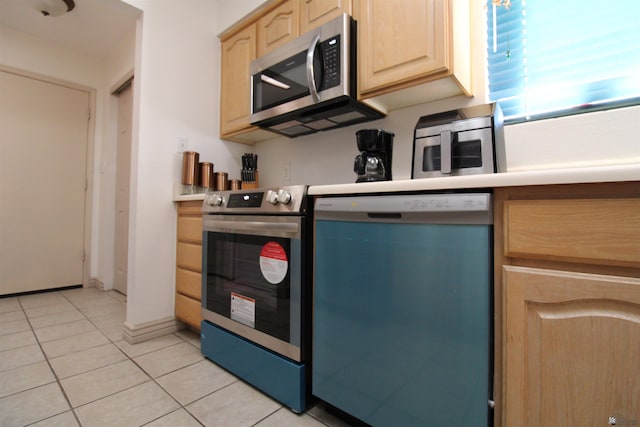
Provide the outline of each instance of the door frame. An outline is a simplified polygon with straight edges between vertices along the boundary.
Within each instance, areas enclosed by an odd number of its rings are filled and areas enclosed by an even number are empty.
[[[88,93],[89,97],[89,106],[86,142],[85,175],[84,215],[83,234],[83,250],[82,283],[83,287],[88,287],[93,285],[90,278],[91,264],[92,222],[94,179],[93,180],[94,170],[95,130],[96,126],[95,122],[96,112],[96,89],[88,86],[34,72],[21,69],[0,64],[0,71],[53,84]]]
[[[118,98],[121,92],[130,86],[132,101],[135,105],[134,78],[134,69],[130,69],[109,88],[110,107],[116,105],[116,108],[110,111],[110,120],[115,120],[116,124],[116,134],[112,136],[115,138],[114,142],[117,152],[119,125],[118,125],[119,107]],[[116,192],[114,202],[114,231],[115,229],[117,218],[117,177],[119,165],[117,164],[118,156],[116,152],[116,159],[114,183]],[[113,278],[111,288],[115,290],[116,270],[115,265],[116,237],[114,232],[113,245],[113,268],[111,273]],[[130,155],[130,173],[133,168],[131,163],[133,155],[131,151],[133,146],[133,126],[134,106],[132,106],[131,129],[131,140],[129,145]],[[131,203],[131,174],[128,185],[129,189],[129,212]],[[129,252],[129,237],[130,223],[127,229],[127,252]],[[125,285],[127,289],[124,295],[128,294],[128,267],[129,263],[127,261],[127,276]],[[130,222],[130,216],[126,219]]]

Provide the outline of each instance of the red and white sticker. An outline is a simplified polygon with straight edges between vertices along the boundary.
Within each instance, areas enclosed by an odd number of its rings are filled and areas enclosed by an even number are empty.
[[[277,284],[283,281],[288,271],[288,262],[287,255],[283,247],[277,242],[272,241],[265,244],[262,249],[260,255],[260,269],[265,279],[272,284]]]

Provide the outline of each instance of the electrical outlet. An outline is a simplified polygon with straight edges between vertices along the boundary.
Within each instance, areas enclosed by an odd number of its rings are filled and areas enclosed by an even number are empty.
[[[185,137],[178,137],[177,140],[177,151],[179,152],[183,152],[188,150],[188,139]]]
[[[285,164],[283,168],[283,174],[282,178],[283,180],[283,184],[291,184],[292,165],[291,162],[285,163]]]

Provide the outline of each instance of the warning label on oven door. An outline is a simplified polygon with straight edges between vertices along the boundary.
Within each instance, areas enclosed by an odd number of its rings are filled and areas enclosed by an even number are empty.
[[[283,247],[277,242],[272,241],[265,244],[262,249],[260,255],[260,269],[265,279],[272,284],[277,284],[283,281],[286,276],[288,268],[288,262],[287,255]]]
[[[255,328],[255,299],[249,298],[239,294],[231,292],[231,319],[237,321],[250,327]]]

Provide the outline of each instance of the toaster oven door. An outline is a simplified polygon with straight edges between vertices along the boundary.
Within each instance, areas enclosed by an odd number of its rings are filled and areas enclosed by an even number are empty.
[[[458,132],[446,130],[437,134],[415,139],[414,144],[414,152],[412,170],[412,178],[422,178],[463,175],[493,173],[495,172],[495,158],[492,128],[484,128]]]

